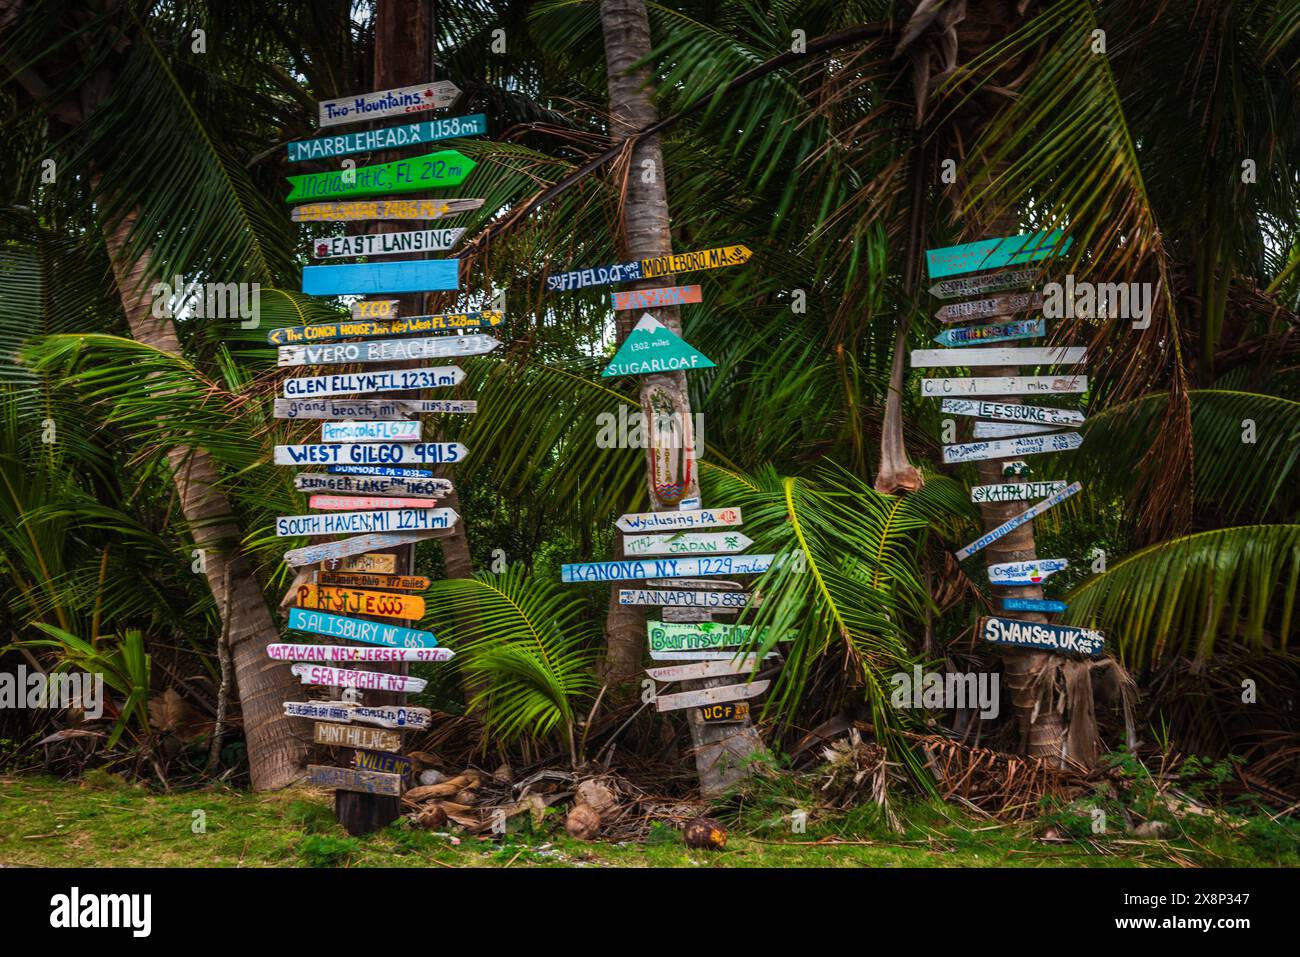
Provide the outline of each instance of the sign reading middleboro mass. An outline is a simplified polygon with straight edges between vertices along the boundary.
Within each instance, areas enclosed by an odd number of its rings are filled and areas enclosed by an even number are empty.
[[[1049,651],[1074,652],[1090,656],[1097,656],[1103,651],[1104,637],[1099,631],[1071,626],[1043,624],[995,617],[985,617],[980,620],[979,633],[982,639],[990,643],[1017,646]]]
[[[641,375],[669,371],[683,371],[711,367],[715,364],[674,332],[646,312],[632,330],[602,373],[603,377],[626,375]]]
[[[388,150],[451,138],[478,136],[486,133],[486,117],[483,113],[457,117],[451,117],[384,128],[289,142],[287,146],[288,160],[294,162],[319,159],[356,153]]]
[[[679,272],[713,269],[743,264],[749,260],[753,252],[743,244],[675,254],[549,275],[546,280],[548,291],[565,291],[598,285],[605,285],[675,274]]]
[[[474,161],[455,150],[444,150],[438,152],[364,167],[298,175],[287,177],[293,189],[285,198],[286,202],[298,202],[336,197],[364,197],[460,185],[475,167]]]

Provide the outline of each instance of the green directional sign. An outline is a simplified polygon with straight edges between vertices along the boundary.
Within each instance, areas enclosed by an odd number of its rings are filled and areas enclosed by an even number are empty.
[[[638,375],[714,367],[714,363],[668,328],[659,322],[650,313],[644,313],[601,376]]]
[[[293,188],[285,201],[293,202],[334,197],[361,197],[455,186],[463,182],[476,165],[474,161],[455,150],[445,150],[424,155],[371,166],[287,177]]]

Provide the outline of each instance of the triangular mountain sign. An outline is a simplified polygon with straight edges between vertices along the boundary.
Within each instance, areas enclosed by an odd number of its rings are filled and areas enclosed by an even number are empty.
[[[603,372],[602,376],[638,375],[662,372],[681,371],[713,367],[714,363],[672,331],[659,322],[650,313],[644,313]]]

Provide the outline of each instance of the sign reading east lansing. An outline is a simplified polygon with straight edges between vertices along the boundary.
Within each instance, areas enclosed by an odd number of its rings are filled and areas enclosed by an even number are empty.
[[[466,229],[459,227],[385,233],[347,235],[318,238],[312,242],[314,258],[336,258],[354,256],[379,256],[418,252],[445,251],[450,249],[459,241]]]
[[[713,367],[714,363],[651,315],[645,312],[602,373],[603,377],[626,375],[643,375],[653,373],[690,370]]]

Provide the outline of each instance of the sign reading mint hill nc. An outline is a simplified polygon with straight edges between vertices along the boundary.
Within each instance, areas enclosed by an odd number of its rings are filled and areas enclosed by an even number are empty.
[[[651,315],[645,312],[603,372],[602,376],[636,375],[714,367],[714,363]]]

